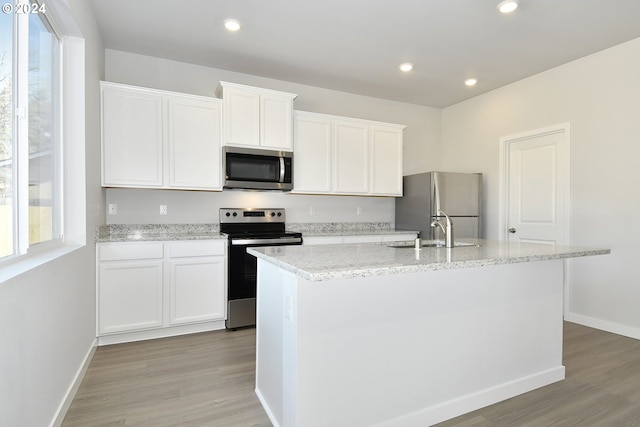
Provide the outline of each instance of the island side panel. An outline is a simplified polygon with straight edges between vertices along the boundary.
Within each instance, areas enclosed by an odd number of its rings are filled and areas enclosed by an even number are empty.
[[[257,302],[256,317],[256,394],[274,427],[298,425],[296,421],[297,329],[295,318],[297,291],[297,278],[294,274],[279,268],[258,258]]]
[[[290,398],[283,399],[284,411],[294,417],[281,426],[386,426],[405,427],[430,425],[562,379],[565,375],[562,363],[562,260],[483,267],[316,282],[297,278],[292,335],[283,334],[283,348],[295,353],[295,363],[285,366]]]

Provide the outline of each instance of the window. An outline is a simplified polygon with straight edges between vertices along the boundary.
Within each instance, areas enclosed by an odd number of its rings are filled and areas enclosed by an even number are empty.
[[[24,254],[37,245],[60,240],[62,234],[61,139],[61,41],[46,13],[44,4],[22,0],[16,2],[10,14],[5,5],[0,19],[0,259]]]

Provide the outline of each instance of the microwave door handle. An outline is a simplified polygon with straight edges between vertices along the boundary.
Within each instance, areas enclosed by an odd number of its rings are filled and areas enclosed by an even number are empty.
[[[280,183],[284,183],[285,173],[285,160],[283,157],[279,157],[280,167],[279,181]]]

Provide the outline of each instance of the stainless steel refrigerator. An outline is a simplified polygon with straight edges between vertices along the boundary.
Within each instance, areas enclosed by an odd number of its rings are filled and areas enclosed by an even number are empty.
[[[395,222],[397,230],[405,230],[420,231],[422,238],[432,240],[445,238],[440,227],[430,227],[432,221],[443,218],[438,213],[439,209],[443,211],[452,219],[454,239],[465,238],[481,238],[482,186],[482,173],[427,172],[403,177],[403,197],[396,199],[396,209]]]

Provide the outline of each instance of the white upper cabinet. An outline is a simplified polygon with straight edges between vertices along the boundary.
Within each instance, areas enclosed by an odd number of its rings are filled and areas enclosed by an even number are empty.
[[[368,136],[369,126],[365,123],[347,120],[334,120],[333,125],[333,172],[334,192],[342,194],[365,194],[369,193],[369,146]]]
[[[389,126],[372,125],[369,132],[370,144],[370,184],[371,192],[379,195],[402,196],[402,159],[403,129]]]
[[[105,82],[101,82],[102,108],[102,185],[109,187],[157,188],[203,190],[221,190],[221,137],[222,107],[220,99],[164,91]]]
[[[108,84],[103,82],[101,86],[102,104],[102,186],[162,187],[163,183],[162,163],[163,159],[163,100],[161,95],[153,92],[136,90],[125,86]]]
[[[216,94],[223,99],[224,106],[223,119],[223,145],[269,149],[274,150],[293,151],[293,128],[292,121],[293,101],[297,95],[289,93],[224,82],[221,81]]]
[[[214,102],[210,99],[196,99],[178,96],[167,97],[168,117],[167,125],[169,154],[169,186],[173,188],[196,189],[212,190],[221,188],[221,128],[222,106],[220,102]]]
[[[293,173],[294,191],[310,193],[318,193],[327,194],[331,192],[331,172],[332,168],[331,147],[331,129],[332,122],[330,118],[311,113],[294,111],[294,156]]]
[[[294,111],[294,192],[301,193],[382,196],[402,196],[402,147],[404,126],[400,125],[298,111]]]

